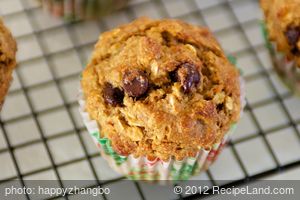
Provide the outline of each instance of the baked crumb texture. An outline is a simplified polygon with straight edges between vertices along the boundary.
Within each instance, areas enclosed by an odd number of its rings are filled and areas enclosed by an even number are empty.
[[[208,29],[202,27],[194,26],[178,20],[152,20],[148,18],[139,18],[131,23],[119,27],[101,35],[95,47],[91,60],[82,74],[81,83],[86,102],[86,110],[92,119],[97,121],[101,132],[101,137],[110,138],[113,149],[120,155],[146,156],[150,158],[158,158],[162,160],[168,160],[171,156],[178,160],[182,159],[188,156],[195,156],[201,147],[210,149],[214,143],[220,142],[224,135],[239,118],[241,108],[239,74],[238,70],[228,61],[221,48]]]
[[[287,55],[288,59],[292,59],[296,61],[298,67],[300,67],[300,0],[260,0],[261,6],[264,12],[266,25],[269,35],[270,40],[276,43],[277,49],[278,51],[282,52]]]
[[[15,57],[17,49],[16,43],[13,37],[8,29],[4,26],[3,22],[0,17],[0,109],[1,109],[4,99],[9,87],[10,83],[12,79],[12,72],[16,65],[16,61]]]

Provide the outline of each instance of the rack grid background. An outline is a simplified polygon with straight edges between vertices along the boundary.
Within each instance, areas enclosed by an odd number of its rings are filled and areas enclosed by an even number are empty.
[[[121,189],[123,177],[112,171],[101,157],[84,127],[78,112],[76,97],[80,73],[87,61],[100,33],[117,25],[128,22],[140,16],[149,16],[153,18],[178,18],[192,23],[209,26],[227,53],[235,55],[238,59],[238,65],[242,70],[246,81],[247,103],[244,115],[234,136],[217,161],[208,171],[194,178],[208,180],[211,184],[231,186],[250,182],[258,178],[289,179],[300,179],[300,99],[294,96],[282,85],[274,71],[261,35],[259,22],[262,18],[257,0],[132,0],[127,7],[98,21],[80,22],[68,24],[45,13],[35,0],[0,0],[0,13],[18,41],[18,67],[14,74],[14,80],[0,116],[0,184],[17,179],[23,187],[27,180],[56,180],[59,187],[64,187],[64,180],[95,180],[95,185],[112,185]],[[103,195],[102,199],[172,199],[203,198],[203,196],[176,196],[168,186],[158,186],[139,183],[132,183],[132,189],[128,197],[121,191],[115,193],[113,198]],[[76,196],[66,196],[59,199],[76,199]],[[23,199],[31,199],[30,195],[24,195]]]

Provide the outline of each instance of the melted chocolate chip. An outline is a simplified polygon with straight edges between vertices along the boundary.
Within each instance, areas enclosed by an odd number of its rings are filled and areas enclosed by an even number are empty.
[[[289,45],[294,46],[296,46],[297,43],[300,38],[300,28],[296,27],[291,27],[286,31],[285,35],[288,41]]]
[[[113,106],[118,106],[122,105],[123,100],[124,96],[124,95],[123,91],[118,88],[114,88],[110,83],[106,83],[104,87],[103,94],[104,100],[105,98],[105,102]]]
[[[148,77],[147,77],[146,73],[141,70],[137,69],[132,69],[134,70],[127,70],[123,75],[123,87],[125,91],[129,96],[134,97],[140,97],[144,94],[145,94],[148,89],[149,85]]]
[[[197,85],[200,81],[200,75],[194,65],[187,63],[183,64],[174,72],[171,72],[170,75],[171,80],[176,81],[176,82],[179,81],[180,82],[184,93],[188,93],[190,92],[192,87]]]

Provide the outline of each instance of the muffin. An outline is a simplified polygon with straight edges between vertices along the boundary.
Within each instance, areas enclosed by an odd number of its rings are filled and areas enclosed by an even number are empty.
[[[89,63],[83,72],[81,81],[80,110],[85,124],[101,150],[102,154],[117,171],[134,179],[161,180],[172,180],[187,179],[192,175],[207,168],[213,161],[233,130],[240,117],[242,108],[241,82],[239,72],[229,61],[210,31],[206,28],[191,25],[181,21],[168,19],[160,20],[152,20],[148,18],[139,18],[131,23],[124,25],[102,34],[99,38]]]
[[[261,0],[260,2],[264,13],[265,19],[264,32],[266,44],[267,44],[275,69],[284,82],[295,92],[300,92],[300,0]]]
[[[53,15],[59,17],[61,17],[68,21],[81,20],[81,19],[94,18],[100,17],[108,14],[115,10],[117,10],[125,6],[126,5],[128,0],[73,0],[43,0],[42,3],[43,8],[48,11]]]
[[[1,110],[4,100],[6,94],[7,94],[12,78],[12,73],[16,65],[16,60],[15,58],[17,49],[15,40],[14,39],[10,31],[4,26],[3,22],[0,17],[0,110]]]

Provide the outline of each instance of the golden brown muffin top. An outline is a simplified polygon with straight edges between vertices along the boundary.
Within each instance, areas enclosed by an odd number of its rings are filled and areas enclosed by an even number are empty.
[[[17,48],[16,43],[10,31],[4,26],[3,22],[0,17],[0,109],[1,109],[4,99],[5,96],[8,90],[12,76],[12,72],[16,65],[15,55],[16,55]]]
[[[299,68],[300,64],[300,0],[260,0],[261,6],[264,12],[266,24],[269,34],[269,40],[276,42],[277,47],[278,51],[285,53],[289,59],[295,59]]]
[[[233,123],[238,121],[241,109],[239,74],[236,68],[228,61],[221,48],[208,29],[191,25],[181,21],[168,19],[162,20],[152,20],[148,18],[139,18],[131,23],[124,25],[102,34],[94,50],[91,60],[82,74],[81,84],[86,102],[86,109],[92,119],[97,121],[101,131],[101,137],[106,137],[111,140],[113,149],[121,155],[128,155],[156,157],[166,161],[171,155],[180,160],[187,156],[194,156],[202,148],[211,148],[213,144],[220,141]]]

